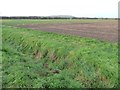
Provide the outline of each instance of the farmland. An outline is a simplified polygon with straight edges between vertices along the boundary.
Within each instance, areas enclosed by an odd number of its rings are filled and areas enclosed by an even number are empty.
[[[117,87],[118,83],[118,59],[117,28],[117,24],[115,20],[61,20],[23,20],[15,20],[2,20],[2,63],[3,79],[2,84],[3,82],[3,87],[9,87],[13,88],[18,87],[25,87],[32,88],[30,87],[39,88],[91,88],[89,87],[96,88],[94,87],[101,88],[108,88]],[[98,27],[99,24],[102,27]],[[84,34],[87,32],[89,34]],[[77,33],[73,32],[77,31]]]

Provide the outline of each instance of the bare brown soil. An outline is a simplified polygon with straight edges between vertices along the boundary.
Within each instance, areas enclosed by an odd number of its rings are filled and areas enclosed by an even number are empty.
[[[62,24],[58,23],[54,24],[33,24],[23,25],[19,25],[19,27],[30,28],[32,29],[45,31],[58,33],[63,34],[77,35],[83,37],[95,38],[97,39],[110,41],[114,42],[118,41],[118,26],[117,21],[112,21],[114,22],[101,22],[85,23],[66,23]]]

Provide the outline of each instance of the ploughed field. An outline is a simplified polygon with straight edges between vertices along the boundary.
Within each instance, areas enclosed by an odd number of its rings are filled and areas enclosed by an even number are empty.
[[[65,24],[61,23],[45,24],[32,24],[22,25],[18,25],[18,26],[26,28],[29,28],[37,30],[41,30],[45,31],[58,33],[63,34],[77,35],[83,37],[87,37],[94,38],[102,40],[114,41],[118,41],[118,28],[117,21],[113,21],[111,22],[97,22],[81,23],[79,22],[75,23],[63,23]]]
[[[92,87],[107,88],[117,87],[118,83],[118,58],[117,27],[117,20],[63,20],[65,19],[57,20],[39,20],[41,19],[35,20],[17,20],[11,19],[13,20],[2,20],[2,48],[0,52],[2,52],[2,63],[3,79],[2,84],[3,82],[3,87],[9,87],[13,88],[18,87],[24,87],[47,88],[88,88]]]

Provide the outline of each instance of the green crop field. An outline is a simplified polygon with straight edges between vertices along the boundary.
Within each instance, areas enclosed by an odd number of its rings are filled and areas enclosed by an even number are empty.
[[[86,38],[81,37],[77,36],[64,35],[47,32],[34,30],[30,29],[16,27],[16,25],[24,24],[39,23],[66,23],[71,22],[69,23],[80,22],[82,23],[87,22],[96,22],[96,20],[42,20],[2,20],[2,49],[0,52],[2,52],[2,77],[3,75],[2,86],[5,88],[25,87],[32,88],[32,87],[37,88],[108,88],[117,87],[118,83],[118,44],[114,42],[101,41],[96,39]],[[103,20],[99,20],[100,22]]]

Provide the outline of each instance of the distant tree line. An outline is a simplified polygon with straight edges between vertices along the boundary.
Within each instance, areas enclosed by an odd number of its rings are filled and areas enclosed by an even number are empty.
[[[55,17],[43,16],[19,16],[21,17],[17,16],[13,16],[7,17],[8,16],[4,16],[0,17],[0,18],[5,19],[71,19],[71,18],[67,17]],[[73,20],[74,19],[76,19],[76,17],[72,17]]]
[[[96,18],[83,17],[57,17],[43,16],[0,16],[0,19],[107,19],[105,20],[109,19],[118,20],[118,18],[98,18],[94,17]]]

